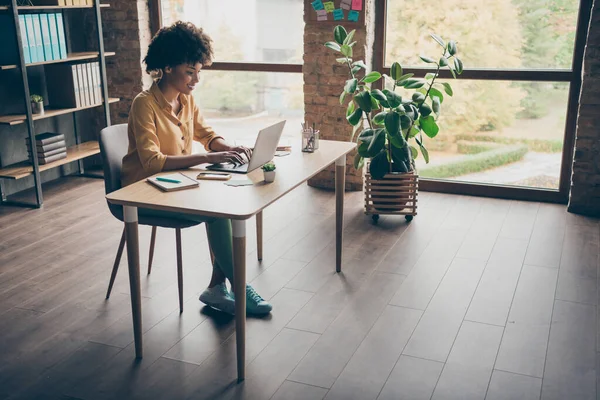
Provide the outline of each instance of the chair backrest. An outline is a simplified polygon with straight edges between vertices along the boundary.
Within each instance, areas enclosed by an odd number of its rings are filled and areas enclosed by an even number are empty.
[[[104,173],[105,191],[108,194],[121,188],[121,177],[122,161],[128,150],[128,141],[127,124],[120,124],[104,128],[100,133],[99,144]],[[112,214],[117,218],[122,220],[122,207],[114,205],[109,203],[109,208]]]

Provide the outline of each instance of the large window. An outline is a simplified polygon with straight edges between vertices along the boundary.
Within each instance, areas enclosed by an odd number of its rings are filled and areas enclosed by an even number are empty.
[[[456,95],[444,103],[440,120],[441,132],[434,140],[428,140],[432,162],[428,165],[418,158],[417,163],[420,177],[435,180],[549,189],[566,193],[574,126],[568,119],[576,112],[571,90],[578,91],[580,62],[574,60],[580,2],[576,0],[452,0],[440,3],[414,2],[402,0],[387,0],[383,7],[385,15],[385,47],[378,50],[384,59],[381,64],[388,66],[397,61],[422,77],[428,70],[419,58],[421,54],[439,57],[441,48],[428,35],[433,33],[458,41],[459,52],[466,69],[458,80],[449,80]],[[590,7],[584,0],[581,7]]]
[[[157,25],[166,26],[178,20],[189,21],[203,28],[212,38],[214,43],[215,59],[212,66],[202,71],[201,80],[194,94],[206,119],[217,132],[233,142],[246,143],[256,136],[259,129],[283,119],[287,120],[283,135],[289,137],[297,133],[303,116],[303,102],[302,67],[304,22],[303,17],[303,2],[299,0],[162,0],[154,3],[160,11]]]

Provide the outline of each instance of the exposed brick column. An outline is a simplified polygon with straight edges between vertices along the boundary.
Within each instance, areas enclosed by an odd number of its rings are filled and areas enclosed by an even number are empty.
[[[581,91],[576,136],[570,197],[568,211],[589,215],[600,216],[600,0],[595,0],[593,5],[584,58],[582,87]]]
[[[117,1],[111,3],[111,8],[102,9],[105,50],[117,52],[115,56],[107,58],[107,77],[110,97],[117,97],[122,100],[118,103],[111,105],[111,116],[113,124],[126,123],[133,98],[140,92],[149,85],[148,76],[143,70],[141,61],[145,56],[151,37],[150,30],[148,2],[143,0],[135,1]]]
[[[304,11],[305,28],[304,37],[304,63],[303,67],[304,83],[304,101],[305,119],[310,125],[314,122],[320,131],[320,138],[330,140],[349,141],[352,133],[352,128],[347,122],[345,116],[345,107],[339,104],[339,96],[348,77],[348,71],[346,67],[336,63],[336,54],[324,46],[325,42],[333,40],[333,30],[336,24],[317,22],[312,17],[314,13],[310,0],[304,0]],[[359,26],[354,23],[350,24],[346,21],[341,21],[340,25],[345,26],[348,31],[356,29],[354,39],[357,43],[354,48],[354,60],[364,59],[367,65],[372,65],[372,48],[374,32],[374,0],[365,0],[365,22]],[[347,157],[346,190],[362,190],[362,171],[356,171],[353,166],[354,152]],[[331,167],[309,180],[309,185],[317,187],[334,189],[335,168]],[[340,0],[335,0],[336,7]],[[330,13],[329,18],[333,20]]]

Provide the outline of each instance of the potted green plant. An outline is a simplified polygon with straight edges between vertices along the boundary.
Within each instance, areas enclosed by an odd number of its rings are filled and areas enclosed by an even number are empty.
[[[380,213],[405,215],[409,221],[416,212],[417,175],[414,160],[420,152],[427,164],[429,156],[422,135],[433,138],[439,133],[438,120],[444,98],[443,92],[449,96],[454,95],[450,84],[437,82],[441,68],[448,68],[454,78],[463,71],[463,63],[457,56],[457,43],[453,40],[446,42],[436,34],[430,35],[441,47],[439,58],[420,56],[422,61],[436,67],[423,78],[415,78],[413,73],[404,73],[400,62],[393,62],[389,76],[373,71],[369,72],[363,60],[353,60],[354,30],[347,32],[343,26],[335,26],[334,31],[334,41],[326,42],[325,46],[340,54],[336,61],[348,67],[349,77],[340,96],[340,104],[344,105],[346,98],[351,98],[346,107],[346,120],[354,127],[351,142],[357,138],[358,146],[353,166],[358,170],[367,162],[367,171],[365,175],[367,195],[366,212],[377,219]],[[384,78],[382,89],[372,89],[371,84]],[[395,91],[400,87],[412,94],[404,98]]]
[[[270,162],[265,164],[261,167],[263,171],[264,175],[264,179],[266,183],[269,183],[274,181],[275,180],[276,170],[276,165],[272,162]]]
[[[32,110],[32,113],[36,114],[40,114],[42,115],[44,114],[44,110],[43,97],[39,95],[33,93],[30,97]]]

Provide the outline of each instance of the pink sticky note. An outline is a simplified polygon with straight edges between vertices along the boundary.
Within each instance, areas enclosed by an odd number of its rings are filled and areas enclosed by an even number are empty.
[[[327,11],[323,9],[324,10],[318,10],[316,11],[317,15],[317,21],[326,21],[327,19]]]
[[[352,9],[355,10],[362,10],[362,0],[352,0]]]

